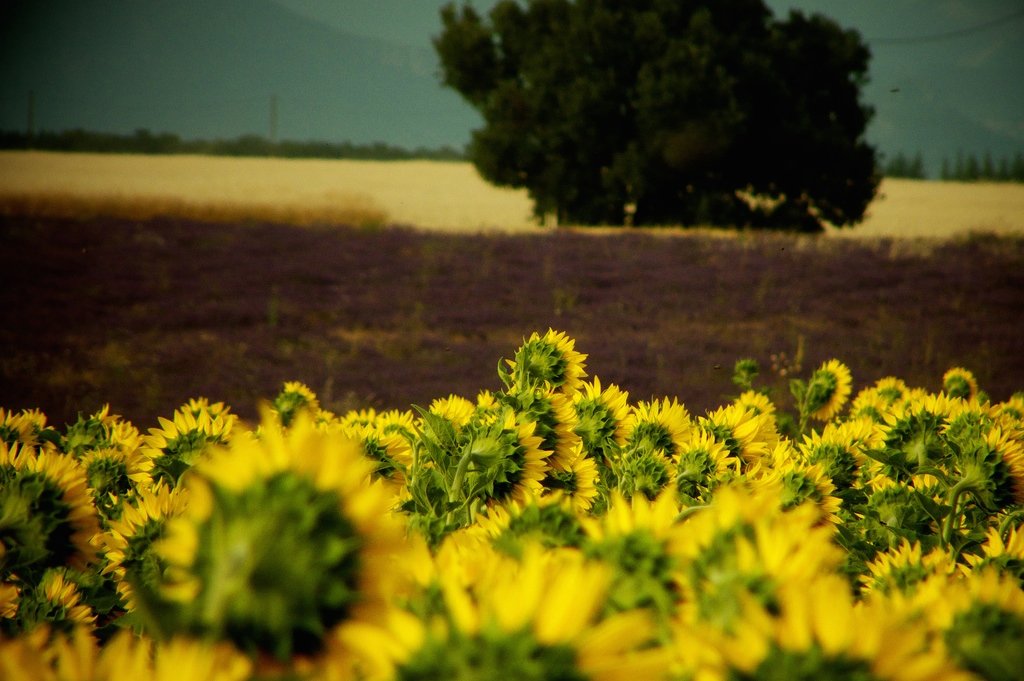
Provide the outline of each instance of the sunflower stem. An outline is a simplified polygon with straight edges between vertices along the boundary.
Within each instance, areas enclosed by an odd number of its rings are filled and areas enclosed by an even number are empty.
[[[808,386],[805,390],[798,406],[799,414],[799,423],[798,428],[800,437],[806,435],[807,429],[809,422],[809,401],[808,396],[810,391]]]
[[[1021,517],[1022,513],[1021,511],[1015,511],[1007,514],[1000,523],[998,529],[998,533],[1000,537],[1004,542],[1008,540],[1008,535],[1010,531],[1015,525],[1016,521]]]
[[[676,517],[676,521],[679,522],[687,519],[698,512],[712,507],[710,504],[698,504],[687,507],[681,510]]]
[[[940,546],[944,549],[948,549],[951,541],[954,525],[960,514],[958,510],[962,496],[970,490],[972,486],[967,480],[960,480],[950,491],[950,511],[948,516],[945,521],[940,534]]]
[[[461,497],[462,488],[465,475],[468,469],[472,452],[472,448],[467,448],[467,450],[462,456],[457,466],[453,480],[449,492],[449,502],[455,503]]]

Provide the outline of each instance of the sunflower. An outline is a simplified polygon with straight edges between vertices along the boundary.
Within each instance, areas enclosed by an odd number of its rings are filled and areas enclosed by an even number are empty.
[[[226,645],[193,640],[181,637],[177,637],[165,642],[158,642],[153,645],[151,671],[143,677],[156,681],[173,681],[186,678],[201,681],[244,681],[251,678],[253,666],[249,659]],[[118,664],[117,658],[112,656],[108,663],[112,666]]]
[[[80,627],[73,630],[74,644],[70,645],[63,631],[51,632],[48,627],[37,627],[33,631],[11,638],[0,636],[0,677],[7,681],[50,681],[89,680],[100,677],[95,673],[95,663],[100,648],[88,627]],[[105,678],[115,678],[113,674]]]
[[[642,495],[652,500],[661,494],[671,483],[675,466],[672,460],[665,455],[662,450],[645,443],[639,446],[627,446],[614,466],[616,488],[626,499],[630,499],[635,495]]]
[[[447,532],[472,524],[475,514],[487,505],[512,500],[523,502],[543,492],[543,481],[549,469],[548,459],[551,453],[540,448],[542,440],[535,433],[536,423],[516,413],[507,403],[494,411],[472,412],[463,426],[457,428],[449,419],[423,410],[417,437],[413,444],[413,462],[407,478],[407,500],[401,508],[409,514],[412,525],[426,537],[431,546],[436,546]]]
[[[338,425],[344,428],[371,425],[376,423],[379,415],[375,409],[371,408],[365,408],[363,409],[354,409],[347,412],[336,419]]]
[[[867,418],[876,423],[880,423],[884,420],[884,416],[889,410],[891,405],[879,392],[876,388],[871,387],[861,390],[852,401],[849,414],[851,418]]]
[[[819,465],[835,486],[837,497],[853,500],[857,497],[850,492],[857,482],[860,475],[862,465],[867,460],[857,440],[859,433],[855,430],[856,426],[847,427],[845,421],[843,425],[827,424],[821,432],[814,431],[805,437],[798,447],[801,458],[810,465]],[[863,433],[866,437],[873,430],[869,427]]]
[[[120,516],[124,502],[140,490],[151,486],[153,462],[137,449],[123,449],[115,447],[89,450],[82,455],[81,462],[85,470],[88,483],[97,507],[106,521]]]
[[[411,436],[415,431],[415,415],[412,411],[406,410],[393,409],[378,414],[375,420],[376,425],[380,431],[386,434],[396,433],[406,436]]]
[[[967,575],[954,577],[938,576],[929,580],[920,587],[916,599],[921,611],[938,634],[940,643],[950,657],[960,665],[986,679],[1011,681],[1019,678],[1024,665],[1024,594],[1017,576],[1003,574],[990,567]]]
[[[442,417],[450,421],[458,430],[468,424],[471,419],[476,408],[473,403],[465,398],[455,395],[451,395],[445,398],[434,399],[429,408],[429,412]]]
[[[374,420],[372,423],[344,426],[339,429],[344,436],[361,444],[364,454],[374,465],[374,477],[384,480],[397,496],[401,496],[406,480],[406,472],[412,464],[411,446],[408,438],[397,430],[386,431],[381,421]]]
[[[570,398],[563,392],[535,388],[531,390],[514,389],[502,396],[502,400],[527,419],[536,422],[536,433],[542,440],[541,449],[551,452],[551,460],[568,464],[574,456],[574,450],[580,438],[575,432],[577,424],[577,416]]]
[[[720,485],[739,475],[739,459],[731,457],[725,444],[716,439],[712,433],[699,429],[694,429],[689,440],[678,450],[675,468],[675,486],[680,504],[708,503],[713,491]]]
[[[36,452],[33,448],[0,444],[0,506],[3,510],[3,522],[0,526],[0,579],[6,580],[15,572],[23,579],[33,580],[32,575],[51,567],[66,566],[83,570],[96,560],[96,551],[91,541],[100,531],[99,517],[88,488],[84,468],[72,457],[53,451]]]
[[[828,421],[837,415],[850,396],[852,380],[849,368],[844,364],[836,359],[832,359],[825,362],[814,372],[807,383],[804,398],[801,403],[801,414],[820,421]]]
[[[895,480],[905,481],[912,478],[921,467],[947,466],[953,458],[943,433],[950,405],[946,400],[937,400],[932,396],[921,396],[909,399],[897,405],[885,415],[884,423],[879,426],[879,435],[876,447],[879,451],[874,458],[882,458],[885,462],[881,467],[881,472]]]
[[[967,440],[974,439],[994,426],[995,422],[990,406],[974,400],[968,401],[961,398],[953,398],[942,434],[948,439],[954,439]]]
[[[915,592],[920,584],[937,575],[948,575],[953,572],[954,566],[948,554],[939,548],[923,553],[921,543],[904,540],[897,547],[878,553],[867,566],[868,572],[860,576],[862,594],[869,596],[891,597],[896,596],[910,596]]]
[[[754,488],[778,485],[781,489],[780,500],[780,509],[787,511],[808,502],[815,506],[823,519],[833,523],[839,523],[841,518],[837,515],[843,501],[834,494],[835,486],[824,468],[817,464],[789,461],[774,467],[760,475],[752,481]]]
[[[995,427],[982,434],[977,427],[967,427],[966,431],[951,439],[949,444],[952,462],[949,467],[955,484],[951,491],[950,504],[954,506],[953,513],[958,515],[961,510],[959,501],[973,500],[987,513],[999,510],[1010,510],[1024,502],[1024,442]]]
[[[100,536],[98,542],[107,560],[103,573],[113,575],[117,584],[117,589],[129,610],[135,609],[132,583],[141,583],[155,589],[168,565],[154,550],[154,544],[162,538],[169,520],[183,513],[187,502],[187,494],[184,488],[171,488],[163,483],[158,483],[153,487],[141,490],[137,496],[124,506],[120,518],[110,522],[107,532]]]
[[[760,392],[751,390],[740,395],[733,404],[740,405],[753,412],[759,419],[760,424],[756,439],[764,443],[770,449],[778,445],[781,440],[777,415],[775,406],[765,394]]]
[[[122,420],[120,416],[110,413],[109,405],[104,405],[101,409],[86,418],[80,415],[76,423],[68,427],[61,444],[62,450],[77,457],[81,457],[88,451],[98,449],[118,449],[126,451],[135,451],[141,446],[142,438],[137,428],[129,422]]]
[[[865,451],[881,446],[884,442],[884,435],[877,422],[868,417],[851,415],[851,417],[845,420],[835,427],[835,436],[838,441],[849,445],[862,462],[866,462]],[[823,437],[830,429],[828,423],[822,433]]]
[[[183,678],[192,681],[242,681],[251,678],[252,665],[248,659],[228,646],[180,638],[158,643],[126,631],[119,632],[102,646],[81,626],[70,632],[51,635],[43,629],[33,636],[24,636],[7,641],[0,639],[0,678],[11,681],[50,681],[91,680],[128,681],[134,679],[146,679],[150,681],[176,681]]]
[[[602,389],[599,378],[595,377],[592,382],[584,384],[574,397],[573,406],[577,416],[575,432],[581,437],[584,449],[587,453],[601,463],[617,459],[619,449],[626,443],[626,420],[629,414],[628,393],[622,391],[614,384]]]
[[[741,484],[718,488],[707,507],[689,516],[682,525],[676,537],[674,552],[679,561],[681,617],[693,623],[701,622],[725,630],[738,626],[743,614],[743,603],[751,597],[769,609],[778,603],[780,589],[789,584],[802,584],[819,575],[834,571],[839,566],[842,554],[833,541],[834,531],[831,525],[820,523],[821,513],[811,504],[802,504],[783,513],[783,487],[777,482],[749,489]]]
[[[1018,392],[1013,395],[1006,401],[993,405],[993,412],[995,417],[999,419],[1004,428],[1009,428],[1013,427],[1017,428],[1024,427],[1024,392]]]
[[[193,466],[210,447],[227,443],[237,423],[237,417],[227,412],[209,408],[194,409],[196,403],[192,402],[178,409],[171,420],[159,417],[160,428],[151,428],[144,440],[143,453],[154,462],[153,474],[154,480],[162,480],[171,485],[176,485],[183,473]]]
[[[543,481],[549,469],[548,459],[551,453],[541,449],[542,439],[536,435],[536,422],[521,419],[513,410],[505,408],[494,424],[472,425],[466,428],[461,439],[460,459],[466,459],[477,464],[476,482],[470,486],[477,487],[480,481],[484,481],[478,497],[488,503],[510,500],[523,503],[532,497],[540,495],[543,490]]]
[[[906,401],[907,408],[911,410],[922,410],[947,420],[951,419],[968,407],[969,403],[961,398],[949,396],[944,393],[931,393],[923,391],[911,391]]]
[[[82,595],[75,583],[68,578],[66,568],[52,568],[45,571],[37,584],[26,584],[20,591],[16,614],[8,626],[20,632],[32,631],[37,627],[44,626],[52,630],[57,629],[68,631],[78,626],[90,626],[96,621],[96,615],[88,605],[82,602]]]
[[[16,413],[0,407],[0,441],[12,447],[16,444],[28,447],[46,446],[59,438],[55,432],[46,427],[46,416],[40,410],[28,410],[24,409]]]
[[[551,467],[542,483],[545,490],[544,496],[556,496],[565,501],[577,512],[584,513],[592,508],[598,496],[599,473],[597,462],[583,451],[582,443],[578,441],[566,459],[554,458],[551,462]]]
[[[773,418],[767,414],[758,414],[743,405],[733,404],[718,409],[699,419],[697,426],[724,445],[731,455],[744,467],[756,465],[770,450],[770,442],[761,438],[767,432],[764,421]]]
[[[935,503],[942,503],[946,490],[930,476],[916,476],[910,480],[896,481],[889,476],[880,474],[868,480],[864,490],[867,495],[867,502],[860,510],[864,515],[875,519],[894,533],[905,537],[912,533],[916,535],[933,535],[937,529],[933,517],[919,499],[923,496]],[[893,548],[900,543],[897,539],[895,543],[885,542],[887,548]]]
[[[985,437],[985,444],[999,457],[999,463],[996,482],[997,488],[996,494],[999,501],[1006,505],[1024,505],[1024,438],[1020,437],[1024,432],[1020,431],[1012,432],[1005,432],[1000,428],[996,427],[991,429]]]
[[[954,367],[945,372],[942,378],[943,391],[949,396],[967,399],[971,399],[978,395],[978,385],[973,373],[962,367]]]
[[[1024,582],[1024,526],[1009,527],[1005,532],[1000,532],[1000,528],[996,527],[989,528],[985,541],[978,549],[978,553],[969,553],[965,555],[966,565],[959,566],[964,572],[979,571],[989,566],[993,566],[1005,574],[1015,574]]]
[[[315,416],[320,410],[319,402],[314,392],[306,385],[298,381],[284,382],[281,389],[272,401],[271,406],[283,426],[288,427],[300,411],[306,411]]]
[[[371,621],[382,612],[390,578],[402,564],[403,530],[389,515],[390,495],[380,484],[369,484],[370,467],[357,444],[337,434],[318,431],[309,415],[299,414],[287,430],[277,424],[273,414],[265,414],[261,438],[234,438],[228,447],[216,448],[185,480],[189,503],[184,513],[168,522],[165,538],[156,545],[157,554],[171,566],[157,596],[168,601],[165,629],[199,633],[217,640],[227,640],[243,651],[262,654],[283,664],[324,652],[351,622]]]
[[[631,409],[624,425],[626,434],[626,449],[648,449],[660,452],[663,457],[674,460],[680,447],[688,440],[691,426],[689,414],[684,406],[673,399],[665,398],[661,401],[639,402]]]
[[[885,400],[886,404],[891,406],[902,400],[909,395],[910,391],[909,387],[903,380],[893,376],[888,376],[877,380],[872,388]]]
[[[513,359],[505,360],[510,369],[508,373],[501,373],[502,378],[510,388],[514,387],[519,390],[539,388],[559,391],[571,396],[580,388],[586,375],[584,362],[587,356],[575,351],[575,341],[563,333],[550,329],[542,336],[535,332],[522,345],[516,352]]]
[[[429,592],[431,597],[441,594],[443,581],[449,587],[456,585],[461,588],[468,588],[482,579],[482,575],[499,563],[497,558],[501,555],[521,560],[525,546],[530,540],[524,541],[522,546],[496,546],[492,532],[504,533],[502,522],[512,518],[508,510],[515,504],[497,505],[488,508],[479,516],[484,522],[480,525],[475,525],[449,533],[433,551],[427,550],[419,552],[417,565],[411,568],[416,582],[421,591]],[[437,614],[444,612],[444,606],[437,609],[413,608],[414,612]],[[417,597],[422,598],[425,593],[417,593]],[[510,548],[514,551],[503,551]],[[436,601],[433,606],[440,605]]]
[[[476,680],[480,679],[539,680],[544,679],[591,679],[595,681],[660,677],[667,673],[670,658],[666,650],[655,645],[655,627],[647,613],[636,611],[608,614],[602,610],[612,573],[606,566],[585,561],[578,552],[570,550],[541,551],[532,546],[519,561],[497,555],[468,587],[444,579],[443,592],[447,616],[440,621],[426,622],[402,612],[393,613],[388,630],[376,632],[364,630],[358,642],[364,650],[375,651],[376,673],[367,673],[368,678]]]
[[[475,524],[464,531],[469,535],[485,539],[499,551],[517,558],[522,558],[525,546],[535,544],[547,549],[568,546],[579,547],[585,538],[582,526],[570,503],[558,493],[531,500],[524,504],[514,502],[504,505],[493,505],[484,510],[477,518]]]
[[[581,520],[587,537],[583,550],[590,557],[608,565],[613,569],[613,578],[605,607],[608,611],[618,612],[641,608],[649,609],[664,620],[676,610],[678,598],[677,570],[680,564],[677,548],[680,542],[678,535],[682,530],[676,521],[680,509],[671,489],[653,501],[640,494],[627,501],[619,492],[613,492],[607,513],[600,517],[586,517]]]
[[[756,414],[764,414],[775,415],[776,411],[776,406],[765,393],[755,390],[747,390],[734,400],[734,403],[751,410]]]
[[[227,416],[230,412],[230,407],[223,402],[215,402],[211,403],[207,397],[198,397],[196,398],[191,398],[180,408],[184,411],[189,411],[198,417],[201,412],[208,412],[212,416]]]
[[[924,627],[914,625],[883,605],[856,606],[851,596],[848,583],[838,576],[825,575],[801,584],[786,585],[778,591],[778,603],[769,608],[749,599],[744,605],[743,624],[727,634],[714,630],[700,631],[685,622],[678,627],[676,645],[698,677],[713,679],[784,679],[796,681],[819,679],[853,679],[899,681],[969,681],[973,676],[951,664],[948,658],[927,647]]]
[[[765,475],[773,469],[778,467],[789,466],[808,463],[791,439],[785,438],[779,441],[758,463],[757,467],[748,470],[746,478],[751,481],[756,480]]]
[[[7,681],[57,681],[57,675],[50,665],[48,660],[49,632],[41,626],[31,633],[15,637],[0,636],[0,677]],[[94,651],[97,646],[89,633],[82,631],[81,636],[86,639]],[[63,678],[89,678],[76,670],[75,676],[68,675]]]

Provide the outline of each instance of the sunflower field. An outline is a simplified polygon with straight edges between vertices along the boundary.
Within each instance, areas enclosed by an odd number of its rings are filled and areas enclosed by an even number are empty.
[[[225,404],[194,398],[146,433],[104,408],[60,429],[37,410],[0,411],[0,678],[7,680],[187,679],[227,681],[293,679],[615,680],[824,679],[923,681],[1024,678],[1024,392],[994,404],[966,368],[952,367],[931,391],[889,376],[854,393],[850,370],[837,359],[790,383],[788,396],[759,385],[757,362],[741,359],[734,368],[735,399],[698,417],[673,397],[632,402],[624,391],[587,374],[586,358],[564,332],[532,334],[497,370],[504,388],[468,398],[454,395],[403,411],[329,413],[305,384],[287,383],[264,407],[260,424],[243,423]]]

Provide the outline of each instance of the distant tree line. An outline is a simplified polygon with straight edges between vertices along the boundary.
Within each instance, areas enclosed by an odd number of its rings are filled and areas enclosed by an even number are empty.
[[[59,132],[41,131],[30,136],[24,132],[0,131],[0,149],[30,149],[50,151],[81,152],[161,154],[192,154],[234,156],[272,156],[290,158],[321,158],[375,160],[404,160],[415,159],[453,161],[464,160],[464,153],[449,146],[434,148],[419,147],[411,150],[381,142],[362,144],[343,142],[272,140],[251,134],[225,140],[186,140],[173,133],[154,133],[146,129],[138,129],[133,134],[127,135],[72,129]]]
[[[909,158],[900,152],[884,162],[883,174],[887,177],[894,178],[925,179],[926,175],[922,156],[920,152]]]
[[[939,179],[956,181],[1024,182],[1024,153],[1019,152],[1012,158],[1004,156],[997,160],[987,151],[980,159],[977,154],[969,154],[959,153],[954,161],[944,157]],[[894,178],[927,179],[922,156],[920,152],[911,157],[898,153],[883,162],[881,170],[884,176]]]
[[[1019,152],[1011,159],[1005,157],[995,160],[990,153],[986,152],[980,160],[975,154],[967,155],[960,153],[952,163],[944,158],[940,177],[944,180],[975,181],[1024,182],[1024,153]]]

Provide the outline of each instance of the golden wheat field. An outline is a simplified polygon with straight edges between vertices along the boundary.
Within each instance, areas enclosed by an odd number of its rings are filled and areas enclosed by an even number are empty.
[[[166,215],[209,220],[264,220],[298,224],[347,223],[368,226],[399,224],[429,229],[471,232],[537,230],[526,191],[495,187],[482,180],[470,163],[423,161],[380,161],[124,155],[38,152],[0,152],[0,214],[31,214],[74,217],[113,216],[143,219]],[[864,223],[852,230],[836,230],[839,235],[856,237],[945,237],[969,232],[1024,233],[1024,185],[924,181],[885,179]]]

